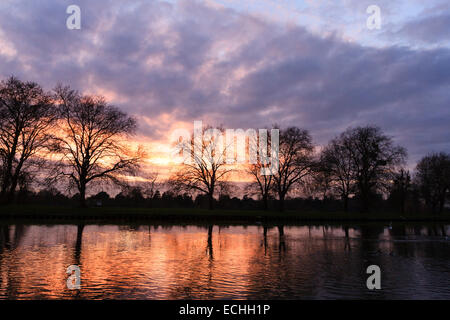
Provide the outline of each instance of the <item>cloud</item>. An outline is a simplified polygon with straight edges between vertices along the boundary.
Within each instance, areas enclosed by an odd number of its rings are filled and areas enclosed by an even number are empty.
[[[406,37],[428,44],[442,44],[449,45],[449,41],[448,30],[450,30],[450,13],[449,11],[435,15],[429,16],[417,20],[411,21],[405,24],[398,32],[400,36]]]
[[[165,141],[169,128],[168,121],[185,124],[197,120],[233,128],[260,128],[276,123],[283,126],[296,125],[309,129],[317,143],[323,143],[349,126],[372,124],[380,126],[410,150],[411,162],[428,152],[440,150],[450,151],[449,113],[450,89],[450,48],[419,49],[411,41],[409,46],[388,45],[380,47],[369,47],[357,42],[349,42],[337,34],[319,35],[302,26],[277,22],[229,8],[195,1],[161,2],[109,0],[105,2],[77,1],[82,10],[82,30],[67,30],[65,25],[67,1],[38,1],[14,1],[0,6],[0,76],[16,75],[23,79],[38,81],[49,89],[59,82],[66,83],[82,91],[103,94],[116,105],[140,118],[140,133],[155,141]],[[425,25],[429,12],[414,23],[425,22],[416,37],[427,39],[433,34],[436,42],[444,36],[446,20]],[[407,34],[415,21],[408,20],[401,31]]]

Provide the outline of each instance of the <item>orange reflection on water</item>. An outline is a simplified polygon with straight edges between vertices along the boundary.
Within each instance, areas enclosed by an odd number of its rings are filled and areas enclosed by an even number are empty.
[[[391,291],[369,292],[365,287],[365,269],[371,262],[391,271],[383,277],[383,285],[392,290],[392,297],[445,295],[449,280],[441,275],[448,271],[448,255],[444,249],[449,245],[444,238],[430,238],[430,232],[445,235],[448,226],[438,230],[397,228],[389,229],[382,225],[362,226],[355,228],[320,226],[273,226],[269,228],[260,226],[170,226],[80,225],[32,226],[17,225],[13,226],[0,226],[0,299],[49,299],[62,298],[101,299],[179,299],[314,298],[365,297],[388,298]],[[69,290],[66,285],[66,268],[73,263],[81,268],[81,290]],[[415,288],[414,281],[427,278],[427,283]]]

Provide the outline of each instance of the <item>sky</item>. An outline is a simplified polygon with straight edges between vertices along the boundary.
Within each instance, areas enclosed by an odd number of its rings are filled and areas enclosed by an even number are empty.
[[[423,1],[415,0],[308,0],[203,0],[135,1],[113,0],[1,0],[0,5],[0,80],[14,74],[22,80],[36,81],[49,91],[61,82],[85,93],[104,95],[108,101],[137,118],[139,127],[135,143],[143,144],[150,156],[147,166],[170,174],[170,133],[177,128],[192,128],[194,119],[228,128],[256,129],[278,124],[282,127],[295,126],[308,129],[317,145],[323,145],[349,126],[378,125],[399,144],[408,149],[408,165],[411,169],[420,158],[430,152],[450,151],[450,2],[446,0]],[[68,30],[66,8],[73,3],[81,8],[81,30]],[[380,7],[381,29],[370,30],[366,24],[370,4]]]

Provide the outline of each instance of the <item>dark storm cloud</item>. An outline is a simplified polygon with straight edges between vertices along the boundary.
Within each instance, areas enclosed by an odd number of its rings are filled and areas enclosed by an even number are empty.
[[[142,1],[77,1],[82,10],[82,30],[67,30],[65,25],[67,1],[15,1],[10,10],[0,7],[0,40],[9,50],[0,51],[0,75],[4,77],[12,74],[42,83],[48,90],[60,81],[81,90],[102,90],[113,94],[113,102],[134,115],[156,119],[163,113],[173,114],[174,120],[185,121],[208,119],[228,127],[257,128],[277,123],[283,126],[296,125],[310,129],[317,143],[322,143],[349,126],[372,124],[379,125],[409,149],[413,161],[428,151],[450,150],[449,112],[450,90],[450,50],[445,48],[429,50],[423,50],[399,47],[372,48],[346,42],[335,36],[321,37],[310,33],[301,27],[283,26],[227,9],[217,8],[190,1],[184,1],[177,4]],[[428,31],[438,38],[448,31],[446,17],[440,22],[430,23],[418,37],[427,38]],[[157,122],[151,126],[141,120],[141,132],[155,140],[167,128]]]

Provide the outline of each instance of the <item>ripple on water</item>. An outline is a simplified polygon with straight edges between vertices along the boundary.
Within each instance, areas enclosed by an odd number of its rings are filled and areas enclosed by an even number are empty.
[[[197,226],[149,226],[131,227],[110,225],[104,226],[88,225],[83,228],[70,225],[48,226],[36,225],[14,226],[1,227],[1,233],[9,232],[8,237],[0,236],[0,299],[231,299],[450,299],[450,242],[445,234],[438,234],[436,230],[448,230],[448,226],[436,228],[397,226],[391,229],[381,225],[350,226],[347,235],[340,226],[284,226],[284,236],[280,236],[278,228],[269,228],[265,239],[262,226],[246,226],[214,227],[209,235],[207,227]],[[365,285],[368,275],[364,272],[370,264],[378,264],[382,271],[382,291],[368,291]],[[68,290],[66,286],[66,269],[71,263],[81,267],[81,290]]]

